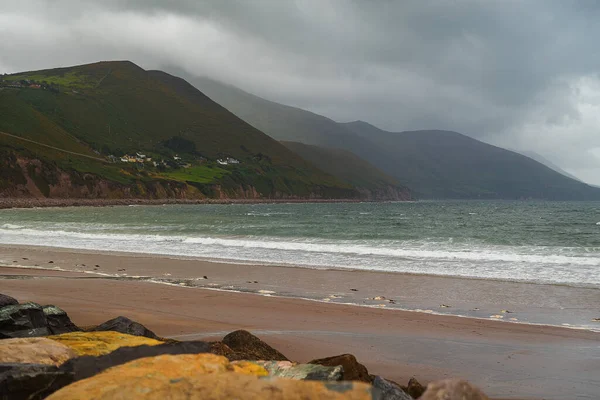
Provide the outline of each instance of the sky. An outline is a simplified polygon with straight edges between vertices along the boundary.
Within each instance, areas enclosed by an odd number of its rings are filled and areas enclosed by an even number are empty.
[[[196,75],[203,75],[229,83],[262,97],[313,111],[339,121],[364,120],[386,130],[444,129],[457,131],[487,142],[515,150],[534,151],[587,182],[600,185],[600,52],[596,43],[600,33],[600,2],[593,0],[405,0],[95,0],[0,0],[0,74],[88,63],[104,60],[130,60],[146,69],[158,69],[171,64]]]

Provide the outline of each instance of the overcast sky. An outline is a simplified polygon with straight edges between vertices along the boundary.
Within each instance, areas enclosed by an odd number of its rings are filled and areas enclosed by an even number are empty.
[[[87,63],[102,60],[128,59],[149,70],[175,64],[193,74],[206,75],[232,84],[263,97],[314,111],[339,121],[364,120],[391,131],[433,128],[455,130],[503,147],[535,151],[587,182],[600,184],[600,53],[597,42],[600,35],[600,3],[594,0],[452,1],[401,0],[263,0],[0,0],[0,73],[6,73]]]

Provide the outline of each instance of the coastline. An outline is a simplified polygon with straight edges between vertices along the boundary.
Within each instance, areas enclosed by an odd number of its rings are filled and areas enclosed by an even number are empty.
[[[598,353],[600,334],[588,331],[441,315],[310,301],[300,299],[243,293],[159,284],[131,279],[113,279],[80,271],[60,271],[2,267],[0,271],[3,293],[28,301],[60,305],[78,325],[93,325],[118,315],[125,315],[147,326],[158,334],[182,340],[205,340],[220,339],[224,333],[237,329],[247,329],[258,335],[290,358],[303,362],[314,358],[351,352],[375,374],[386,373],[391,380],[404,381],[413,376],[424,382],[450,377],[463,377],[478,385],[492,397],[537,399],[568,398],[576,392],[578,398],[591,398],[600,385],[600,379],[596,375],[600,361]],[[66,259],[83,261],[94,254],[45,252]],[[111,258],[95,258],[104,262],[132,261],[121,256],[105,256]],[[21,258],[36,258],[31,250],[20,248]],[[142,264],[149,258],[139,257]],[[246,268],[246,277],[252,273]]]
[[[63,207],[96,207],[119,206],[142,205],[152,205],[156,206],[169,205],[183,205],[214,204],[262,204],[285,203],[351,203],[372,202],[375,200],[357,199],[323,199],[315,198],[309,199],[297,198],[275,199],[258,198],[252,199],[236,198],[238,199],[215,199],[211,198],[199,199],[179,199],[175,198],[157,199],[126,198],[118,199],[53,198],[0,198],[0,209],[46,208]]]

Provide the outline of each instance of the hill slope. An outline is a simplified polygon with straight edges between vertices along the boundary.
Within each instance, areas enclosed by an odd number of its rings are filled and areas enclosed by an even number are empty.
[[[349,183],[356,187],[363,193],[366,198],[376,200],[406,200],[410,199],[410,193],[409,189],[400,185],[397,180],[384,173],[365,160],[346,150],[308,145],[296,142],[285,142],[284,140],[283,144],[291,150],[306,160],[312,163],[320,169]]]
[[[273,139],[256,129],[210,99],[184,80],[159,71],[146,71],[132,63],[124,62],[103,62],[79,66],[21,73],[5,76],[0,83],[0,131],[17,136],[0,135],[1,151],[6,154],[5,167],[17,174],[20,167],[28,181],[47,181],[41,186],[57,186],[56,175],[89,174],[96,186],[100,181],[120,185],[118,191],[75,193],[71,195],[102,196],[173,196],[270,197],[354,197],[359,194],[351,186],[319,170]],[[141,162],[123,163],[116,157],[116,163],[102,162],[110,155],[119,156],[144,152],[146,156]],[[1,177],[0,195],[4,187],[4,195],[27,194],[25,188],[10,190],[10,181]],[[223,166],[215,161],[221,158],[232,158],[240,161]],[[177,193],[160,190],[156,184],[164,188],[178,186]],[[61,191],[45,190],[49,196],[59,196]],[[148,158],[166,161],[157,167]],[[27,167],[34,159],[36,167]],[[28,195],[40,195],[30,190]]]
[[[362,121],[342,124],[355,133],[367,138],[388,151],[388,157],[394,157],[396,171],[393,175],[404,182],[423,197],[432,198],[498,198],[505,199],[532,198],[558,200],[600,199],[600,191],[587,185],[558,173],[534,160],[520,154],[481,142],[456,132],[437,130],[411,131],[395,133],[384,131]]]
[[[484,143],[455,132],[442,131],[386,132],[364,122],[338,123],[328,118],[300,109],[283,105],[263,99],[231,86],[205,78],[189,78],[191,82],[212,98],[246,121],[276,139],[347,150],[367,161],[413,190],[415,195],[424,198],[488,198],[511,199],[526,198],[578,200],[589,199],[600,199],[600,190],[562,175],[525,156]]]

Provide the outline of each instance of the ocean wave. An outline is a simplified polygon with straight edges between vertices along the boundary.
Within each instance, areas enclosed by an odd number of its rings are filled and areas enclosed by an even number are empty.
[[[0,228],[5,229],[21,229],[25,227],[21,225],[12,224],[8,223],[4,223],[6,224],[0,225]]]

